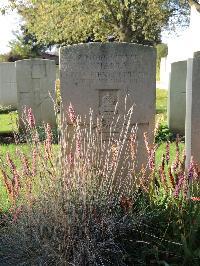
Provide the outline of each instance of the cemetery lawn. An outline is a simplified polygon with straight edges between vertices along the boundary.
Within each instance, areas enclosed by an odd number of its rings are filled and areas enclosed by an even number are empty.
[[[158,122],[158,119],[161,120],[162,124],[167,124],[167,103],[168,91],[166,90],[160,89],[156,89],[156,119]]]
[[[156,151],[156,164],[157,166],[161,164],[162,160],[162,157],[164,153],[165,155],[166,146],[166,142],[164,142],[160,144]],[[170,144],[170,164],[175,160],[176,154],[176,146],[175,142],[171,143]],[[182,156],[185,146],[184,142],[179,144],[180,152],[180,156]]]
[[[16,111],[12,112],[11,112],[7,114],[0,114],[0,134],[3,133],[7,133],[15,131],[17,131],[17,127],[18,115]]]
[[[1,159],[5,162],[3,163],[6,163],[6,155],[8,152],[11,156],[17,168],[20,168],[20,161],[15,152],[16,150],[16,145],[14,144],[10,144],[8,145],[0,145],[0,161]],[[7,193],[6,192],[5,186],[3,185],[3,181],[2,174],[0,171],[0,193],[1,197],[0,202],[0,211],[1,209],[4,213],[5,212],[9,209],[10,205]],[[29,150],[30,150],[29,146],[26,144],[24,144],[19,146],[20,151],[22,151],[26,154],[29,154]]]
[[[23,144],[19,145],[13,144],[5,145],[7,144],[4,144],[0,145],[0,157],[1,155],[4,159],[5,158],[7,151],[11,156],[12,157],[13,155],[15,163],[17,164],[18,160],[18,158],[16,156],[15,151],[16,153],[16,148],[20,149],[20,151],[22,151],[27,155],[28,155],[31,148],[29,144]]]

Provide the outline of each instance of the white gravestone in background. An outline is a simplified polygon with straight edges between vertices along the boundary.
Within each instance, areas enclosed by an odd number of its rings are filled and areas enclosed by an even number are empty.
[[[186,101],[186,165],[188,168],[190,160],[191,156],[193,156],[196,163],[197,162],[200,166],[200,52],[195,52],[193,58],[188,60],[187,75]]]
[[[179,61],[181,62],[176,62],[171,64],[171,70],[169,86],[168,97],[168,124],[169,128],[173,133],[178,134],[185,135],[185,126],[186,104],[186,87],[187,65],[187,61]]]
[[[131,123],[138,124],[139,129],[138,138],[138,167],[142,164],[146,165],[147,161],[147,154],[144,142],[143,133],[148,131],[150,138],[150,143],[153,139],[155,111],[156,70],[156,54],[154,48],[140,45],[124,43],[90,43],[88,44],[82,44],[64,47],[60,51],[60,65],[61,93],[62,101],[64,109],[68,108],[70,102],[75,106],[76,112],[82,116],[88,115],[90,107],[94,112],[95,117],[103,115],[105,129],[109,132],[110,126],[114,112],[116,103],[119,102],[117,112],[123,114],[124,112],[124,104],[125,96],[128,95],[127,108],[135,105],[133,117]]]
[[[15,63],[11,63],[3,62],[4,63],[0,63],[0,106],[10,106],[16,108],[17,106],[17,95],[16,78],[16,74]]]
[[[17,91],[18,99],[18,111],[21,118],[25,107],[32,109],[37,125],[42,125],[43,122],[48,123],[53,127],[57,126],[56,125],[56,119],[54,109],[54,105],[53,100],[55,100],[55,91],[56,69],[55,62],[51,60],[35,59],[28,59],[24,60],[18,61],[16,63]]]
[[[168,82],[167,67],[167,57],[163,57],[161,58],[160,67],[160,77],[159,88],[162,89],[168,89]]]

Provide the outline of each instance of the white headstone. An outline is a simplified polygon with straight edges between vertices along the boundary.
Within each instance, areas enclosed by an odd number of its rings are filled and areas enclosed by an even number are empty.
[[[93,109],[95,117],[103,114],[105,126],[109,132],[110,123],[113,116],[116,103],[119,102],[117,112],[122,114],[125,112],[124,105],[125,96],[128,95],[127,108],[135,104],[133,117],[131,123],[138,124],[140,134],[138,138],[138,165],[147,164],[147,155],[144,142],[143,133],[148,131],[150,138],[150,143],[153,139],[155,111],[156,72],[156,54],[154,48],[140,45],[124,43],[91,43],[89,44],[82,44],[64,47],[60,51],[60,61],[61,95],[64,109],[72,103],[79,114],[84,116],[89,114],[89,108]]]
[[[16,74],[15,63],[10,63],[4,62],[6,63],[0,63],[0,106],[6,106],[17,107],[17,97],[16,78]]]
[[[169,77],[168,78],[167,65],[167,57],[163,57],[162,59],[161,57],[160,68],[160,77],[159,88],[162,89],[168,89]]]
[[[186,166],[189,166],[189,161],[190,163],[191,156],[193,156],[195,161],[200,165],[200,140],[199,142],[200,136],[200,52],[195,52],[193,58],[188,60],[187,80],[186,97]]]
[[[37,125],[42,125],[43,122],[48,123],[53,127],[57,126],[56,125],[56,121],[54,109],[54,105],[53,100],[55,100],[55,91],[56,69],[55,62],[51,60],[35,59],[25,59],[27,60],[16,61],[16,72],[18,103],[18,111],[20,116],[22,116],[25,107],[31,108],[35,117]]]
[[[178,134],[185,135],[185,126],[186,104],[186,87],[187,65],[187,61],[179,61],[181,62],[176,62],[171,64],[170,82],[169,86],[168,97],[168,125],[170,129],[173,133]]]

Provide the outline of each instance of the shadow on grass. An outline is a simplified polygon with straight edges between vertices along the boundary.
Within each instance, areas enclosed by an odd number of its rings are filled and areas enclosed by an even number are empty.
[[[15,143],[15,139],[14,134],[13,132],[1,132],[0,135],[0,144],[10,144]]]
[[[156,114],[161,114],[165,115],[167,113],[167,109],[157,109],[156,112]]]

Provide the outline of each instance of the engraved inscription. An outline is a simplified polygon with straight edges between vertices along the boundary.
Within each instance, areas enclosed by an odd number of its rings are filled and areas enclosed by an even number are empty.
[[[130,71],[124,72],[119,72],[115,71],[111,72],[84,72],[80,71],[78,72],[70,72],[66,73],[66,77],[68,78],[68,77],[75,80],[88,80],[105,81],[124,82],[128,80],[129,82],[131,81],[137,83],[137,80],[144,80],[146,75],[146,73],[142,72],[137,72],[137,77],[134,72]]]
[[[67,72],[70,71],[71,67],[76,68],[78,67],[87,65],[92,66],[99,71],[110,70],[127,70],[144,71],[144,67],[145,55],[146,54],[138,56],[137,54],[126,54],[122,55],[118,54],[112,55],[83,55],[81,54],[77,55],[73,55],[73,53],[70,57],[68,54],[67,60],[64,58],[61,59],[63,60],[62,65],[63,66],[62,70]],[[146,63],[149,64],[149,62]]]

